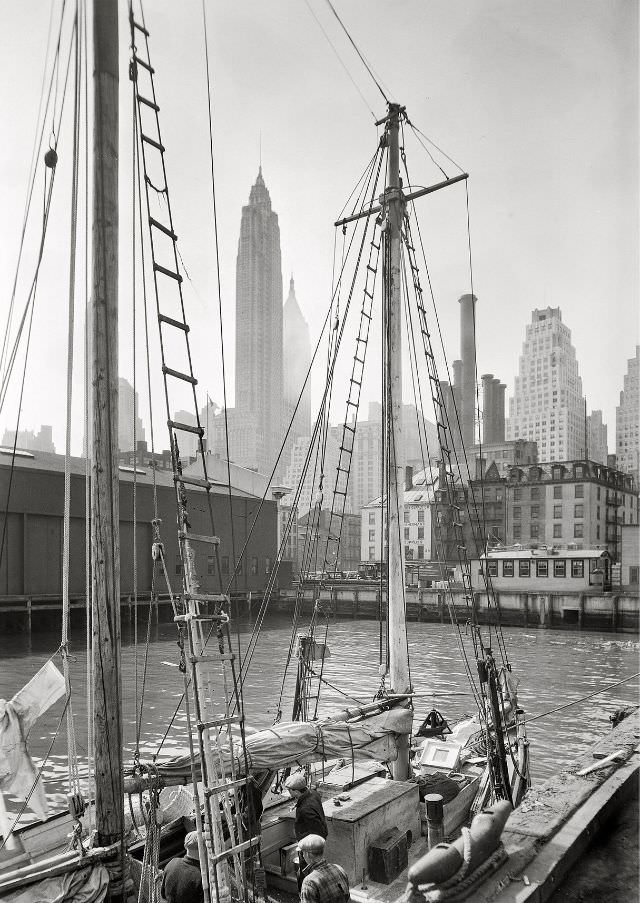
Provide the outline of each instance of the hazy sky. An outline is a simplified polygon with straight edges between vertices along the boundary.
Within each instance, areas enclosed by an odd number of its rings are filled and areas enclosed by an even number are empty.
[[[609,447],[615,443],[615,409],[627,364],[638,340],[638,5],[630,0],[459,0],[334,0],[335,6],[392,98],[405,105],[412,121],[469,172],[474,287],[478,298],[478,372],[492,371],[512,390],[526,325],[534,307],[559,306],[572,333],[589,408],[602,408],[609,427]],[[235,266],[241,211],[257,174],[261,136],[263,173],[281,228],[284,298],[293,271],[299,303],[315,337],[329,303],[335,218],[374,151],[378,134],[373,121],[386,113],[383,98],[344,37],[325,0],[217,0],[207,4],[225,340],[229,392],[233,395]],[[194,332],[194,359],[202,390],[221,403],[202,10],[200,0],[151,0],[146,7],[174,216],[182,257],[196,290],[188,283],[185,296]],[[6,313],[15,269],[45,54],[50,4],[34,0],[0,8],[0,119],[4,139],[0,144],[1,223],[0,284]],[[71,150],[68,116],[64,123],[50,237],[41,272],[21,427],[52,423],[58,452],[63,450],[68,264],[68,166]],[[458,296],[469,290],[464,189],[460,186],[419,202],[449,359],[458,357]],[[121,140],[122,260],[121,374],[132,381],[129,253],[131,97],[126,72],[128,28],[122,4]],[[442,178],[416,143],[407,146],[413,182],[426,185]],[[16,303],[21,311],[32,272],[37,222],[27,236],[27,260]],[[323,34],[311,11],[323,25],[364,98],[360,96]],[[9,398],[0,416],[0,431],[16,422]],[[74,430],[76,451],[82,435],[79,405]],[[35,191],[35,210],[42,207],[42,174]],[[153,416],[165,419],[159,402]],[[323,378],[314,376],[316,395]]]

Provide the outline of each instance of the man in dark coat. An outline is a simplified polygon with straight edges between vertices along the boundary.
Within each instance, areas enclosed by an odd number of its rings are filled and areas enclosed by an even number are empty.
[[[196,831],[191,831],[185,838],[185,856],[171,859],[164,870],[161,892],[167,903],[203,903],[204,897],[201,874],[198,845],[198,835]]]
[[[322,805],[321,798],[317,791],[309,788],[304,772],[298,771],[290,776],[285,783],[285,787],[296,804],[296,812],[294,826],[296,840],[300,841],[308,835],[316,835],[326,838],[328,834],[327,824]],[[304,855],[304,851],[299,850],[298,883],[299,891],[302,884],[302,874],[307,864]]]

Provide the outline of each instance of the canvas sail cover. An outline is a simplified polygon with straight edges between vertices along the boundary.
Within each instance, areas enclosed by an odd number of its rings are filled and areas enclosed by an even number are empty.
[[[273,771],[291,765],[338,758],[353,759],[370,759],[382,762],[394,761],[397,757],[396,735],[410,733],[414,712],[405,708],[396,708],[356,721],[282,722],[246,737],[247,762],[250,772]],[[190,775],[190,759],[186,756],[174,758],[158,766],[159,773],[167,780]],[[229,748],[223,745],[221,751],[225,771],[229,772]],[[235,750],[241,768],[243,764],[240,751]]]

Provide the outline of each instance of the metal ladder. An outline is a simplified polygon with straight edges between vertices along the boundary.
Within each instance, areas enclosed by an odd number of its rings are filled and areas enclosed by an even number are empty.
[[[203,545],[214,552],[220,584],[219,538],[215,534],[211,496],[211,482],[207,476],[202,427],[199,414],[189,338],[190,328],[186,320],[176,236],[173,223],[154,80],[149,51],[149,32],[130,15],[132,57],[129,76],[134,84],[137,140],[143,171],[167,417],[178,512],[178,535],[183,577],[183,612],[176,617],[183,654],[181,668],[190,672],[204,802],[204,823],[200,811],[200,791],[197,781],[194,785],[196,821],[200,836],[201,866],[206,900],[247,900],[246,863],[259,848],[259,836],[248,838],[242,822],[243,810],[250,806],[243,711],[228,625],[229,598],[224,593],[200,593],[194,544]],[[203,476],[183,474],[178,437],[183,433],[197,436]],[[195,491],[200,498],[205,490],[212,531],[207,535],[191,533],[189,518],[189,499]],[[178,422],[171,415],[173,395],[177,387],[189,387],[195,423]],[[168,366],[168,349],[177,339],[182,342],[182,365]],[[215,630],[216,641],[212,648],[206,642]],[[142,37],[143,48],[140,52],[135,42]]]

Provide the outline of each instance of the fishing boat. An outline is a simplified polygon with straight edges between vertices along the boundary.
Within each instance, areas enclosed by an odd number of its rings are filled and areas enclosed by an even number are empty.
[[[379,298],[382,316],[384,469],[381,496],[386,516],[381,589],[385,635],[379,686],[371,689],[371,701],[321,717],[317,704],[326,644],[320,641],[321,603],[316,604],[311,626],[298,636],[296,696],[291,719],[248,736],[241,694],[248,661],[237,659],[230,627],[229,597],[223,586],[202,427],[196,397],[197,380],[189,342],[176,225],[173,220],[148,27],[130,12],[131,48],[129,75],[134,87],[139,199],[156,308],[184,587],[173,599],[184,693],[187,756],[163,762],[123,761],[120,653],[117,429],[118,249],[118,107],[118,19],[115,0],[102,0],[94,9],[93,287],[92,291],[91,578],[95,744],[95,798],[70,791],[68,813],[5,834],[0,892],[20,896],[23,887],[49,881],[60,899],[125,899],[134,883],[155,900],[159,864],[179,846],[187,826],[197,829],[205,901],[248,900],[263,891],[266,875],[291,883],[292,821],[288,802],[276,796],[259,819],[263,799],[285,770],[304,768],[323,791],[330,828],[329,856],[342,864],[364,898],[377,862],[390,848],[399,863],[429,824],[420,796],[446,785],[439,829],[449,835],[491,802],[517,805],[528,784],[528,751],[524,720],[498,622],[488,633],[476,621],[469,558],[464,544],[456,486],[460,480],[455,403],[445,398],[437,367],[418,263],[416,201],[467,180],[464,171],[413,190],[406,165],[403,129],[412,127],[405,108],[391,101],[376,126],[375,151],[353,209],[336,221],[364,263],[359,284],[355,269],[341,316],[333,303],[327,316],[329,375],[313,433],[317,444],[330,414],[329,397],[349,309],[357,309],[354,345],[338,465],[331,476],[323,474],[316,508],[322,508],[322,481],[331,486],[330,525],[322,556],[322,573],[336,568],[374,300]],[[413,359],[433,406],[439,439],[438,493],[449,511],[443,544],[454,550],[468,608],[467,649],[451,598],[452,629],[458,632],[468,680],[478,707],[474,716],[452,725],[434,708],[414,732],[414,689],[410,675],[404,605],[402,402],[402,322],[405,303],[414,324]],[[205,594],[199,584],[200,547],[215,561],[222,591]],[[180,449],[185,435],[197,437],[201,475],[185,467]],[[189,511],[197,504],[210,512],[211,528],[207,534],[193,533]],[[166,578],[161,523],[154,517],[153,559]],[[188,810],[171,809],[167,789],[189,785]],[[180,390],[190,397],[195,422],[173,419]],[[272,574],[265,592],[265,610],[276,581]],[[55,173],[56,151],[43,161]],[[143,861],[136,868],[130,857],[137,853]]]

